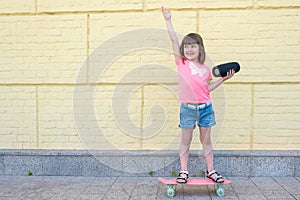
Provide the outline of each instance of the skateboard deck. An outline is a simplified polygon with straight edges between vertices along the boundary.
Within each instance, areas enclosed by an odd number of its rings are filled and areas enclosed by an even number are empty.
[[[223,197],[225,195],[225,191],[222,186],[222,185],[226,184],[230,184],[231,182],[230,180],[226,180],[222,183],[216,183],[213,181],[209,179],[205,178],[192,178],[188,179],[187,183],[183,184],[179,183],[174,179],[166,179],[162,177],[158,177],[158,180],[162,183],[168,186],[167,192],[167,196],[171,198],[175,196],[176,185],[195,186],[203,186],[214,185],[215,187],[216,193],[219,197]]]

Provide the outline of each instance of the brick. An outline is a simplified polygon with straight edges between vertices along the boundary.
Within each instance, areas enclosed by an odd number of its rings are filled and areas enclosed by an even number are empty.
[[[0,86],[0,101],[1,103],[0,108],[0,112],[2,116],[0,123],[1,130],[0,132],[1,140],[0,144],[1,148],[20,148],[24,149],[33,148],[37,148],[36,131],[36,107],[35,109],[36,102],[36,98],[35,87],[24,87],[20,86],[18,87]]]
[[[296,7],[300,5],[299,1],[295,0],[288,0],[283,2],[279,2],[275,0],[258,0],[257,2],[257,6],[262,7]]]
[[[0,74],[1,78],[1,83],[9,84],[18,83],[26,84],[31,83],[75,83],[77,74],[86,58],[86,15],[80,15],[74,16],[70,15],[62,16],[12,16],[0,18],[0,27],[10,31],[1,37],[0,51],[1,57],[0,64],[1,70]]]
[[[200,0],[189,0],[191,1],[186,0],[173,2],[169,1],[165,1],[161,0],[155,1],[148,0],[144,2],[145,6],[145,9],[160,9],[162,5],[163,6],[164,6],[171,10],[181,8],[179,9],[188,8],[197,8],[200,4]]]
[[[223,87],[225,98],[224,96],[225,107],[217,106],[218,104],[214,107],[216,113],[216,117],[217,125],[212,129],[212,133],[214,140],[216,149],[223,149],[221,148],[230,149],[239,149],[248,150],[250,147],[251,116],[251,110],[252,102],[251,93],[252,93],[250,85],[228,84],[219,87],[221,88]]]
[[[73,87],[43,87],[38,87],[39,113],[39,126],[40,148],[55,148],[64,146],[65,149],[75,149],[79,147],[83,148],[82,147],[78,133],[77,134],[76,123],[73,117],[73,94],[74,90]],[[74,137],[78,138],[76,144]],[[72,137],[72,141],[70,141],[70,137]]]
[[[254,145],[257,147],[262,148],[263,145],[270,146],[277,149],[298,149],[300,141],[297,137],[299,128],[300,128],[299,123],[300,111],[299,113],[300,104],[298,100],[299,92],[299,84],[289,84],[287,85],[259,85],[254,87],[255,91],[254,112],[254,139],[255,137]]]
[[[112,11],[117,10],[121,11],[132,10],[142,10],[142,2],[139,0],[120,1],[114,0],[109,1],[101,0],[92,0],[87,2],[78,0],[53,0],[50,2],[46,0],[39,0],[38,3],[38,11],[41,12],[67,12],[100,11]]]
[[[200,0],[199,7],[200,8],[234,8],[245,8],[252,7],[253,3],[251,0],[242,1],[236,0],[227,0],[220,2],[211,1],[207,0],[204,1]]]
[[[299,88],[299,2],[294,0],[282,3],[274,0],[268,1],[263,0],[251,1],[228,0],[217,2],[197,0],[174,2],[129,0],[125,2],[92,0],[88,2],[74,1],[14,1],[2,2],[0,22],[0,93],[0,114],[6,117],[0,120],[1,130],[0,148],[85,149],[116,150],[143,149],[179,149],[181,131],[177,126],[179,122],[179,104],[177,98],[177,74],[170,43],[160,8],[162,4],[171,10],[174,27],[180,40],[186,33],[198,31],[202,35],[207,53],[206,63],[211,67],[218,64],[230,61],[239,61],[242,69],[238,74],[212,93],[217,125],[211,129],[214,149],[243,150],[280,150],[299,149]],[[200,149],[198,128],[196,129],[191,149]],[[152,124],[155,113],[159,118],[163,113],[166,117],[165,123]],[[156,132],[141,129],[152,125]],[[84,86],[73,86],[76,82],[92,84]],[[152,110],[158,104],[163,110]],[[106,69],[101,69],[96,67],[105,65]],[[151,108],[154,115],[150,116]]]
[[[166,29],[165,22],[164,18],[160,12],[156,13],[129,13],[131,14],[123,13],[99,14],[91,14],[90,17],[91,34],[90,38],[91,44],[91,48],[94,49],[100,45],[103,42],[108,40],[117,35],[127,31],[131,31],[136,29],[147,28],[159,28]],[[188,32],[192,32],[196,30],[196,12],[185,12],[173,11],[173,18],[174,24],[176,31],[180,34],[187,34]],[[169,39],[166,31],[166,37],[163,37],[164,41],[167,40],[169,43]],[[132,32],[134,39],[138,39],[136,35]],[[141,47],[143,47],[142,42],[146,42],[141,40]],[[157,38],[162,37],[158,35]],[[147,21],[147,24],[144,22]],[[98,36],[101,35],[101,37]]]
[[[300,73],[297,67],[297,60],[299,60],[299,47],[298,42],[299,28],[299,16],[297,10],[291,9],[282,9],[280,10],[249,10],[245,11],[239,10],[234,11],[230,10],[216,11],[201,11],[199,17],[200,24],[199,28],[205,39],[206,48],[209,53],[209,57],[215,62],[219,63],[231,61],[239,61],[241,65],[241,70],[233,81],[240,82],[268,82],[272,81],[295,82],[299,81],[296,75]],[[282,66],[286,66],[283,72]],[[283,32],[285,36],[283,37]]]
[[[168,87],[166,84],[165,86],[159,85],[151,85],[143,87],[143,125],[144,130],[143,133],[143,147],[146,148],[163,149],[172,144],[177,144],[179,148],[178,140],[175,139],[181,131],[178,127],[179,121],[179,108],[180,104],[178,102],[177,91],[172,86]]]
[[[164,6],[170,9],[192,9],[199,8],[197,9],[216,8],[241,8],[252,7],[252,1],[250,0],[245,1],[233,0],[226,0],[221,2],[217,2],[206,0],[193,0],[175,1],[177,2],[171,1],[162,1],[164,0],[153,1],[147,0],[146,2],[145,0],[145,5],[146,9],[156,9],[162,7],[160,6]]]
[[[35,0],[28,0],[24,1],[16,0],[7,1],[5,0],[1,0],[0,2],[1,6],[0,9],[0,13],[6,14],[17,13],[35,13]]]
[[[165,27],[165,22],[161,14],[162,13],[131,13],[130,15],[121,13],[116,13],[114,14],[94,14],[90,16],[90,27],[90,46],[94,51],[90,57],[89,76],[91,82],[99,81],[99,77],[94,77],[101,72],[99,72],[99,64],[100,62],[109,69],[105,72],[109,74],[101,76],[101,81],[108,82],[116,82],[126,74],[132,70],[142,65],[157,63],[161,66],[161,61],[166,62],[170,56],[170,50],[171,46]],[[183,18],[179,15],[183,12],[174,12],[174,20],[178,25],[177,31],[189,30],[194,31],[196,26],[187,27],[188,22],[192,22],[196,23],[196,12],[187,12]],[[145,34],[149,33],[148,27],[152,31],[156,32],[157,27],[161,27],[161,31],[158,35],[152,34],[147,37]],[[142,31],[142,28],[146,28],[141,38],[137,38],[138,31]],[[172,68],[175,68],[174,62],[172,58],[171,64]],[[100,59],[102,55],[107,60]],[[145,21],[148,21],[147,26],[145,27]],[[149,21],[150,18],[155,20]],[[122,35],[126,35],[125,39]],[[158,50],[150,50],[154,48]],[[148,58],[154,58],[151,60]]]
[[[106,139],[99,141],[100,148],[105,148],[109,147],[115,149],[139,149],[140,147],[141,133],[140,129],[141,123],[141,92],[138,86],[122,85],[117,88],[113,85],[101,85],[96,88],[95,93],[95,102],[94,108],[96,117],[101,133],[96,133],[95,137],[102,137]],[[87,139],[86,146],[94,146],[93,141],[88,141]],[[105,144],[105,140],[109,142],[109,144]]]
[[[177,72],[173,69],[175,66],[174,62],[167,64],[160,63],[159,59],[163,60],[167,60],[169,54],[158,50],[139,50],[139,52],[131,52],[121,56],[121,57],[116,60],[113,60],[111,64],[107,66],[104,73],[99,75],[98,80],[102,82],[111,83],[152,83],[161,81],[168,82],[177,82]],[[153,60],[146,58],[147,56],[152,57]],[[153,77],[161,77],[158,79],[153,79]]]
[[[292,134],[290,130],[285,130],[269,131],[267,130],[263,131],[259,130],[259,132],[257,131],[254,132],[254,148],[259,149],[266,149],[270,148],[272,149],[293,150],[298,150],[299,148],[300,141],[298,137],[298,133],[293,133]],[[276,132],[275,134],[273,133]]]

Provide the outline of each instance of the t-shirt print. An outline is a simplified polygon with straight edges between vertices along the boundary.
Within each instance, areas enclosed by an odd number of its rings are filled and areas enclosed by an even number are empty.
[[[198,74],[201,78],[205,77],[206,73],[207,75],[207,70],[202,68],[197,67],[195,63],[191,62],[189,62],[189,66],[191,70],[191,74],[194,75]]]

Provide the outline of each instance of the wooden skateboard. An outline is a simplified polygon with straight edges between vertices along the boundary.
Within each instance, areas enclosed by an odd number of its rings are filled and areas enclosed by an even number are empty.
[[[209,179],[203,178],[192,178],[188,179],[187,183],[183,184],[177,183],[178,182],[174,179],[167,179],[160,177],[158,177],[158,180],[162,183],[168,186],[167,193],[167,197],[171,198],[175,196],[176,185],[195,186],[203,186],[214,185],[215,187],[216,192],[217,196],[222,197],[225,195],[225,191],[222,186],[224,184],[230,184],[231,182],[230,180],[226,180],[222,183],[216,183],[213,181]]]

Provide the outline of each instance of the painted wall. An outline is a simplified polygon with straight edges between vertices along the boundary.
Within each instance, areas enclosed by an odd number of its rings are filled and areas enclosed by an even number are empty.
[[[162,1],[138,0],[116,1],[92,0],[88,1],[74,0],[0,0],[0,148],[29,149],[113,149],[121,150],[177,149],[180,140],[179,117],[179,104],[177,98],[177,77],[169,40],[165,28],[165,22],[161,14],[160,8],[163,4],[172,11],[174,25],[179,38],[190,32],[197,32],[202,35],[207,53],[206,63],[211,67],[229,61],[238,61],[241,65],[241,70],[235,77],[213,92],[213,101],[218,125],[213,128],[213,141],[215,149],[228,150],[300,150],[300,66],[300,2],[296,0],[279,1],[275,0],[240,0],[212,1],[206,0]],[[196,129],[192,149],[199,149],[198,133]]]

